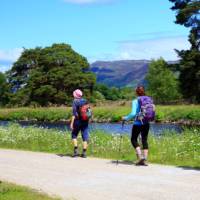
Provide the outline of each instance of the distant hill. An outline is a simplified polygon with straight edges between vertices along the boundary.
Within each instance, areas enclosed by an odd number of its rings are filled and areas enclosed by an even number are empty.
[[[148,68],[151,61],[149,60],[120,60],[118,61],[97,61],[91,64],[90,66],[90,70],[96,74],[98,83],[103,83],[109,86],[122,87],[126,87],[124,86],[131,87],[135,86],[138,84],[145,84],[145,77],[148,71]],[[169,65],[170,64],[175,64],[179,62],[177,61],[167,61]]]
[[[128,86],[134,86],[138,84],[139,83],[144,83],[144,79],[146,74],[147,73],[149,64],[152,61],[146,60],[121,60],[117,61],[97,61],[93,63],[90,65],[91,69],[91,71],[95,73],[97,76],[97,82],[99,83],[103,83],[109,86],[121,87]]]

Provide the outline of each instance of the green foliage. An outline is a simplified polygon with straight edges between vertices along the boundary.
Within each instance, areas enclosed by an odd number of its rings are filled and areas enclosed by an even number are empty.
[[[72,91],[77,88],[83,89],[87,89],[92,90],[94,84],[96,80],[95,75],[88,71],[89,65],[86,59],[82,56],[75,52],[69,45],[65,44],[54,44],[50,47],[30,49],[24,49],[21,56],[14,64],[11,70],[7,73],[9,81],[12,87],[12,89],[16,91],[11,100],[11,104],[23,106],[24,105],[28,105],[32,102],[35,102],[40,105],[59,104],[57,105],[65,104],[72,99]]]
[[[180,68],[181,73],[180,78],[184,94],[187,97],[192,97],[196,98],[197,102],[200,102],[200,51],[190,50],[192,51],[183,51],[178,54],[182,57],[182,60],[180,64]],[[188,83],[189,81],[190,85]]]
[[[104,84],[96,84],[94,89],[99,92],[103,95],[105,99],[110,100],[116,100],[118,99],[118,95],[117,88],[110,88]]]
[[[0,120],[6,120],[13,121],[22,120],[45,121],[55,122],[58,121],[69,121],[71,117],[71,107],[50,107],[46,108],[42,107],[43,108],[30,108],[0,109]],[[156,105],[156,121],[162,122],[169,121],[175,121],[188,120],[191,122],[199,122],[200,116],[200,106],[196,105],[186,105],[164,106],[160,106]],[[121,117],[126,115],[131,112],[131,105],[126,105],[122,106],[109,104],[108,106],[104,106],[92,107],[93,113],[93,120],[97,122],[116,122],[120,121]]]
[[[100,94],[101,94],[102,99],[115,101],[117,100],[124,99],[129,100],[133,98],[132,92],[132,88],[127,87],[123,88],[109,87],[107,85],[103,84],[96,84],[94,88],[94,90],[98,92]]]
[[[199,129],[194,128],[192,129],[185,129],[183,133],[181,134],[174,133],[170,132],[166,132],[163,136],[157,137],[150,137],[149,144],[150,142],[150,150],[149,159],[153,162],[163,164],[172,164],[177,166],[181,166],[194,167],[200,168],[200,144]]]
[[[200,118],[200,106],[194,105],[179,105],[175,106],[157,106],[156,109],[156,120],[159,121],[180,121],[184,122],[184,120],[191,120],[194,122],[198,122]]]
[[[157,102],[164,103],[168,103],[171,101],[172,101],[176,100],[180,98],[180,95],[178,85],[178,81],[177,81],[175,76],[172,71],[168,68],[168,64],[161,58],[161,59],[152,61],[149,67],[149,70],[146,76],[146,79],[148,83],[147,86],[147,90],[150,96],[152,96],[155,101]]]
[[[200,3],[199,0],[168,0],[174,3],[174,6],[170,9],[177,11],[176,18],[176,23],[179,24],[183,25],[187,27],[197,27],[200,25],[199,22],[200,7]]]
[[[94,100],[93,101],[93,102],[91,100],[89,101],[93,103],[95,102],[98,101],[104,101],[105,100],[105,96],[100,92],[98,91],[94,91],[92,96]]]
[[[149,144],[150,148],[149,161],[153,163],[169,164],[174,165],[181,166],[200,167],[200,143],[199,130],[194,128],[195,129],[186,129],[182,134],[172,133],[167,133],[162,136],[155,136],[149,135]],[[27,128],[23,128],[17,125],[13,124],[6,128],[4,127],[0,127],[0,147],[7,148],[20,149],[55,153],[66,154],[66,148],[68,154],[72,154],[73,150],[73,147],[71,143],[71,138],[69,132],[61,132],[57,130],[53,130],[31,127]],[[121,146],[121,153],[119,156],[119,144],[120,134],[109,134],[102,132],[98,130],[93,130],[90,134],[90,139],[89,148],[87,152],[89,156],[99,157],[104,158],[125,160],[128,161],[132,161],[136,159],[135,154],[128,135],[123,134]],[[79,134],[78,141],[81,142],[81,137]]]
[[[181,58],[181,60],[179,65],[180,75],[179,80],[180,78],[180,84],[184,97],[188,99],[192,102],[200,102],[200,51],[194,50],[196,49],[190,49],[192,50],[187,50],[177,51],[179,55]]]
[[[10,96],[9,87],[8,83],[7,83],[5,74],[4,74],[0,72],[0,106],[1,106],[5,105],[8,101]]]
[[[191,46],[190,50],[182,50],[180,51],[176,50],[176,51],[181,59],[180,60],[180,64],[178,65],[178,69],[180,73],[180,85],[182,90],[183,96],[193,102],[200,102],[200,30],[200,17],[199,19],[200,13],[200,2],[197,0],[169,0],[174,3],[174,4],[175,5],[171,8],[177,12],[176,17],[176,23],[191,28],[189,36],[189,41],[191,45]]]
[[[20,120],[24,120],[49,121],[53,122],[58,121],[65,121],[70,119],[71,117],[71,108],[66,108],[62,107],[56,108],[46,108],[42,107],[44,108],[24,108],[6,109],[0,109],[0,120],[7,120],[11,121]]]
[[[2,88],[3,83],[4,85],[6,81],[5,75],[4,74],[0,72],[0,85]],[[3,89],[0,90],[1,92],[2,90]]]
[[[122,99],[131,100],[136,97],[135,92],[132,91],[134,90],[133,87],[123,87],[125,88],[121,88],[120,91],[122,98]]]
[[[29,102],[30,98],[30,90],[27,88],[25,88],[20,90],[16,93],[12,93],[10,96],[10,99],[8,103],[7,101],[7,106],[9,107],[13,107],[13,105],[16,105],[20,107],[23,106],[27,106]]]
[[[52,198],[47,195],[44,194],[35,190],[13,184],[5,182],[1,182],[0,180],[0,199],[3,200],[16,200],[20,199],[21,200],[54,200],[60,200],[57,198]]]

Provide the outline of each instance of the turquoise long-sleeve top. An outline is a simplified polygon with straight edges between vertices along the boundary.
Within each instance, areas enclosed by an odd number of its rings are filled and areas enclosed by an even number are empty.
[[[132,108],[131,113],[124,117],[125,120],[129,120],[135,118],[138,113],[140,112],[140,107],[138,99],[134,99],[132,102]],[[139,120],[134,120],[133,124],[136,125],[142,125],[142,122]]]

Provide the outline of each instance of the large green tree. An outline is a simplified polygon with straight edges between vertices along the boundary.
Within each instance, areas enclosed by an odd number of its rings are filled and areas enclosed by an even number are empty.
[[[115,101],[116,100],[123,99],[127,98],[125,96],[125,90],[124,88],[123,93],[121,89],[114,87],[110,87],[104,84],[96,84],[94,88],[96,92],[97,91],[101,94],[102,94],[106,100],[111,100]]]
[[[72,49],[70,45],[64,44],[53,44],[52,46],[43,48],[38,47],[34,49],[24,49],[20,57],[14,64],[11,70],[7,73],[8,75],[9,81],[15,94],[10,102],[14,104],[28,105],[31,103],[35,103],[43,106],[50,104],[65,104],[66,102],[71,100],[72,95],[72,91],[77,88],[84,89],[91,91],[95,83],[96,79],[94,74],[88,71],[89,65],[86,59],[82,56],[77,53]]]
[[[153,60],[150,64],[148,72],[146,76],[147,86],[147,92],[148,92],[150,96],[152,96],[155,101],[159,103],[168,103],[172,101],[176,100],[180,98],[179,88],[178,86],[178,82],[175,76],[172,71],[168,68],[168,64],[162,58],[158,60]]]
[[[180,72],[180,81],[182,92],[185,98],[186,98],[192,101],[199,102],[200,102],[200,1],[198,0],[168,0],[174,3],[174,5],[171,9],[176,11],[176,23],[184,26],[190,28],[189,41],[192,47],[188,50],[182,50],[180,51],[176,50],[180,58],[180,61],[179,65],[175,65]]]
[[[3,106],[7,104],[9,100],[10,93],[9,92],[9,86],[6,80],[6,78],[5,74],[4,74],[0,72],[0,105]]]

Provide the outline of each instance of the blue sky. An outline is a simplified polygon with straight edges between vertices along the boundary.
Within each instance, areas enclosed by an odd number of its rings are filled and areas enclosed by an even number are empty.
[[[150,59],[156,59],[162,56],[165,60],[176,60],[178,59],[173,49],[186,49],[190,47],[187,38],[189,30],[182,26],[175,24],[175,13],[169,9],[173,5],[167,0],[145,0],[141,1],[133,0],[0,0],[0,27],[1,31],[0,40],[0,71],[5,71],[11,67],[11,63],[15,62],[20,55],[23,47],[30,48],[50,46],[54,43],[67,43],[71,45],[73,49],[87,58],[89,62],[93,62],[97,60]]]

